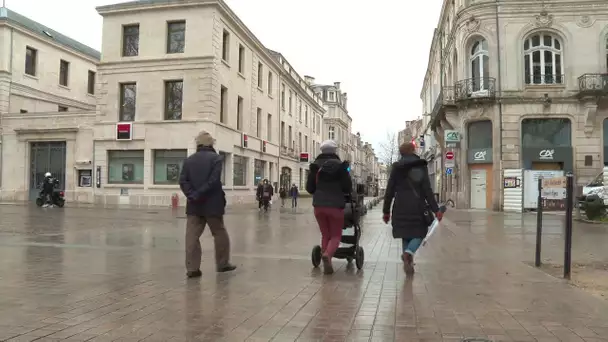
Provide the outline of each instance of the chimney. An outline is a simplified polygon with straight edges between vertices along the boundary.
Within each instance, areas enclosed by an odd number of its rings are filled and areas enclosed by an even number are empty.
[[[305,81],[308,85],[314,85],[315,79],[314,77],[305,75],[304,77]]]
[[[346,110],[348,108],[347,105],[348,99],[347,94],[346,92],[342,94],[343,96],[343,106]]]
[[[340,90],[340,84],[342,83],[338,82],[334,82],[334,86],[339,90]]]

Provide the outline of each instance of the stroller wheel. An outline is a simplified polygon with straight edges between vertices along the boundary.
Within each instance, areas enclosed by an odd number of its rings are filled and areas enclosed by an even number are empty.
[[[364,251],[362,247],[360,245],[358,248],[357,246],[356,252],[355,261],[357,269],[360,270],[362,269],[364,262]]]
[[[311,257],[312,263],[315,268],[316,268],[320,265],[322,256],[322,251],[320,246],[318,245],[314,247],[313,246]]]

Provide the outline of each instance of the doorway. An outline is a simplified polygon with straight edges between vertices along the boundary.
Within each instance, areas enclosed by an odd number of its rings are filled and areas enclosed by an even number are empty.
[[[471,169],[471,178],[470,182],[471,186],[471,209],[487,209],[487,174],[485,169]]]
[[[563,167],[563,163],[557,162],[532,162],[532,170],[543,170],[560,171],[564,169]]]
[[[65,190],[66,149],[66,142],[32,142],[30,146],[30,163],[29,200],[35,200],[40,190],[38,186],[43,182],[45,173],[50,172],[59,182],[59,189]]]

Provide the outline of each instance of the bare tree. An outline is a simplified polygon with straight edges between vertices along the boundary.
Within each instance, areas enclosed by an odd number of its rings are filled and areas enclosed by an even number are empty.
[[[379,145],[378,159],[387,166],[387,171],[390,175],[390,170],[393,163],[399,159],[399,144],[397,134],[393,132],[388,131],[386,135],[385,141],[381,142]]]

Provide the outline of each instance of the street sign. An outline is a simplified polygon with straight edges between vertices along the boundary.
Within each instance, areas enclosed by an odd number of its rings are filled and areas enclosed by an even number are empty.
[[[448,160],[453,160],[454,158],[454,153],[450,151],[449,151],[445,153],[445,158]]]
[[[452,175],[453,173],[453,168],[449,167],[447,167],[446,170],[446,175]]]
[[[453,159],[446,159],[444,163],[444,167],[449,168],[454,168],[455,166],[455,160]]]
[[[445,144],[446,143],[459,143],[461,139],[460,134],[458,131],[452,130],[445,130],[444,135]]]

